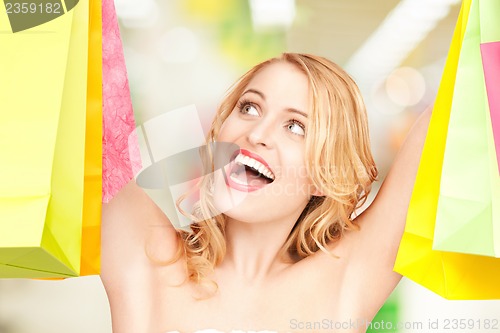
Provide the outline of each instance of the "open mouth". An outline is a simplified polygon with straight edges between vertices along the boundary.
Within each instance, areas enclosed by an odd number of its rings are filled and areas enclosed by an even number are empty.
[[[235,189],[240,191],[249,192],[257,190],[271,183],[275,180],[275,175],[264,160],[258,156],[243,149],[235,153],[231,161],[226,167],[226,184]]]

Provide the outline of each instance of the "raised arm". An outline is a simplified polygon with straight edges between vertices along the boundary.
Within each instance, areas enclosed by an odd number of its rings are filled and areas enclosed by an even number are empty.
[[[399,245],[404,229],[408,209],[431,114],[430,108],[422,113],[413,126],[398,154],[372,205],[358,218],[361,230],[347,233],[345,239],[351,262],[347,271],[347,280],[356,280],[359,287],[356,291],[364,307],[365,314],[369,317],[375,314],[400,280],[401,276],[393,271],[394,263]],[[369,298],[364,297],[369,294]]]
[[[110,302],[113,325],[113,332],[141,332],[150,324],[153,311],[151,307],[151,295],[156,292],[152,283],[154,276],[151,269],[154,263],[149,260],[148,254],[165,261],[174,256],[178,246],[175,230],[168,219],[143,190],[132,180],[107,204],[103,204],[102,223],[102,229],[101,278]]]
[[[366,215],[369,220],[362,227],[371,233],[373,232],[380,236],[379,240],[385,240],[391,247],[390,249],[394,256],[394,260],[404,229],[407,213],[420,160],[431,115],[432,108],[428,108],[418,118],[410,131],[380,189],[374,201],[368,210]]]

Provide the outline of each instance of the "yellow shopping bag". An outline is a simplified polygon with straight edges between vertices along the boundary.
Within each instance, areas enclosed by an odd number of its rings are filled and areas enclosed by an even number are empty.
[[[4,11],[0,12],[0,42],[2,49],[0,53],[0,186],[0,277],[23,277],[38,278],[76,276],[80,273],[82,222],[87,84],[88,27],[89,5],[88,0],[82,0],[70,11],[54,19],[23,32],[10,33],[9,20]]]
[[[461,46],[471,6],[471,0],[464,0],[456,27],[429,127],[411,200],[404,233],[399,249],[394,270],[405,276],[448,299],[500,299],[500,284],[498,283],[500,274],[500,259],[489,257],[439,251],[432,249],[442,167],[449,119]]]

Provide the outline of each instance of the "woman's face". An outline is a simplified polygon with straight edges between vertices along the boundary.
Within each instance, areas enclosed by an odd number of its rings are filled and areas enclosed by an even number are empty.
[[[292,64],[284,62],[277,62],[266,66],[257,73],[244,90],[233,110],[222,126],[217,141],[237,144],[241,149],[233,152],[227,152],[231,157],[231,162],[215,175],[214,204],[219,210],[231,218],[244,222],[258,222],[288,220],[295,222],[306,205],[314,191],[305,168],[305,131],[308,120],[309,93],[308,80],[305,74]]]

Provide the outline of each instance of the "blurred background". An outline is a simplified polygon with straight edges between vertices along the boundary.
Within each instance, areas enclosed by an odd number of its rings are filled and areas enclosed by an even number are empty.
[[[115,0],[120,25],[137,125],[173,109],[194,104],[201,120],[203,128],[207,130],[217,106],[228,87],[241,75],[256,63],[285,51],[311,53],[324,56],[346,68],[361,88],[368,109],[373,151],[383,179],[398,149],[415,119],[426,107],[431,107],[436,94],[460,5],[460,0],[186,0]],[[111,332],[110,314],[105,292],[98,277],[92,276],[61,281],[0,280],[0,333]],[[404,279],[378,315],[379,319],[408,322],[408,328],[398,332],[433,332],[428,328],[428,322],[439,318],[500,319],[500,301],[447,301],[408,280]],[[423,323],[423,329],[412,328],[410,323]],[[468,332],[494,332],[480,329]]]

